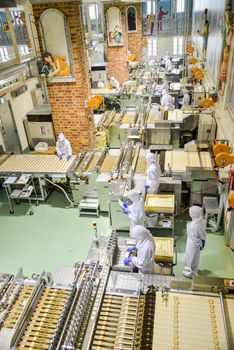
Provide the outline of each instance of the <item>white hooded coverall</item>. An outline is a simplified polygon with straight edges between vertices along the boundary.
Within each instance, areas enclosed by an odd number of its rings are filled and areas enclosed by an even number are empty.
[[[206,229],[205,231],[206,225],[205,221],[203,218],[203,213],[202,208],[196,206],[192,206],[189,210],[189,214],[193,221],[187,224],[187,237],[185,257],[185,266],[184,273],[187,277],[191,277],[197,274],[198,270],[199,263],[200,257],[200,248],[202,245],[202,240],[206,240]]]
[[[170,71],[172,68],[172,63],[169,57],[165,63],[165,67],[167,71]]]
[[[115,89],[119,89],[120,85],[118,81],[113,77],[111,77],[110,82],[110,83],[113,87]]]
[[[139,225],[144,225],[144,216],[145,218],[144,209],[144,202],[139,193],[134,189],[130,191],[129,191],[126,197],[132,201],[132,204],[128,206],[129,212],[128,216],[130,220],[130,235],[131,237],[131,233],[134,226]]]
[[[56,143],[56,151],[58,155],[58,156],[63,155],[67,155],[71,157],[72,155],[72,149],[70,143],[65,137],[63,133],[60,133],[58,137],[58,139]]]
[[[150,274],[154,273],[154,265],[155,249],[155,245],[153,237],[150,232],[150,231],[145,228],[146,227],[139,225],[135,225],[132,231],[132,238],[136,239],[137,243],[136,245],[137,249],[137,257],[132,257],[132,263],[138,268],[140,272],[145,274],[146,273]]]
[[[172,111],[173,109],[173,99],[171,95],[169,94],[168,94],[166,90],[163,90],[162,92],[161,105],[164,109],[164,110],[168,111]]]
[[[146,181],[146,185],[150,187],[147,189],[147,193],[149,194],[153,194],[157,193],[159,185],[159,179],[162,173],[161,170],[160,165],[156,162],[155,155],[152,153],[148,153],[146,156],[147,161],[148,165]]]
[[[184,93],[182,101],[180,103],[182,106],[187,105],[191,104],[190,103],[190,95],[189,95],[187,90],[184,90]]]
[[[164,90],[168,90],[169,88],[169,84],[166,78],[164,78],[162,86],[161,85],[160,91]]]

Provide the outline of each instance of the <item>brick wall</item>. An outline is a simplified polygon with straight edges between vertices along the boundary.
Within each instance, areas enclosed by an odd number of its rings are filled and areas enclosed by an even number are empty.
[[[137,32],[135,33],[128,33],[128,50],[133,54],[136,56],[137,61],[140,61],[142,58],[143,50],[143,46],[142,27],[142,4],[133,4],[137,11]]]
[[[84,30],[82,22],[81,7],[79,3],[74,1],[75,2],[67,2],[40,4],[33,4],[33,11],[38,32],[39,34],[39,29],[38,24],[41,13],[46,9],[51,8],[55,8],[64,13],[68,20],[70,28],[72,47],[72,52],[75,74],[76,78],[76,82],[72,83],[47,83],[48,88],[49,100],[51,107],[54,126],[56,135],[62,131],[71,143],[74,152],[88,150],[92,143],[93,127],[93,119],[90,115],[90,110],[85,108],[84,100],[88,99],[90,92],[89,83],[87,54],[85,46]],[[41,42],[40,45],[42,49]]]
[[[107,34],[106,21],[106,15],[107,11],[110,7],[115,6],[119,8],[121,12],[122,25],[123,41],[123,46],[112,47],[108,47],[107,35],[106,36],[106,49],[108,65],[108,72],[109,78],[113,76],[122,84],[124,81],[128,80],[128,76],[129,76],[127,59],[128,55],[128,51],[136,55],[138,61],[142,58],[143,47],[142,44],[142,29],[141,8],[141,4],[130,4],[137,8],[137,33],[127,33],[126,12],[127,8],[131,5],[115,4],[113,5],[109,4],[105,4],[104,7],[105,29]]]

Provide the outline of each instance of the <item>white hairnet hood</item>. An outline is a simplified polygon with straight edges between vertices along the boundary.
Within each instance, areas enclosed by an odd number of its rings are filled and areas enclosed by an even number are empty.
[[[150,164],[156,163],[155,155],[152,153],[147,153],[146,158],[147,162]]]
[[[132,202],[136,202],[140,200],[140,195],[138,191],[134,189],[133,189],[129,191],[127,195],[127,198],[131,200]]]
[[[60,133],[58,137],[58,141],[64,141],[65,139],[65,137],[63,133]]]
[[[193,206],[189,208],[189,214],[190,216],[193,220],[198,219],[203,216],[203,209],[201,207],[197,206]]]
[[[151,239],[151,235],[150,231],[145,228],[146,227],[139,225],[137,225],[133,227],[131,235],[131,238],[135,239],[140,243],[147,239]]]

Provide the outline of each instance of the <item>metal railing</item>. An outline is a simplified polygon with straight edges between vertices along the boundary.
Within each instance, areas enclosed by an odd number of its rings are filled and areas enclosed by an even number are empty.
[[[175,36],[184,35],[191,33],[191,21],[188,21],[187,18],[183,17],[181,18],[173,18],[165,19],[161,21],[158,21],[157,19],[153,19],[152,18],[151,23],[146,24],[145,22],[143,26],[144,28],[144,35],[171,36],[171,35]]]

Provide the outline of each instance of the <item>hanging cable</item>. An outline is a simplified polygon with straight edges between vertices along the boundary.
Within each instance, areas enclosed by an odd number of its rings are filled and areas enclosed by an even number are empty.
[[[72,201],[69,197],[66,192],[62,187],[57,184],[54,183],[50,180],[46,178],[44,178],[46,181],[50,183],[54,186],[59,188],[64,194],[69,202],[72,206],[78,206],[78,204]]]

